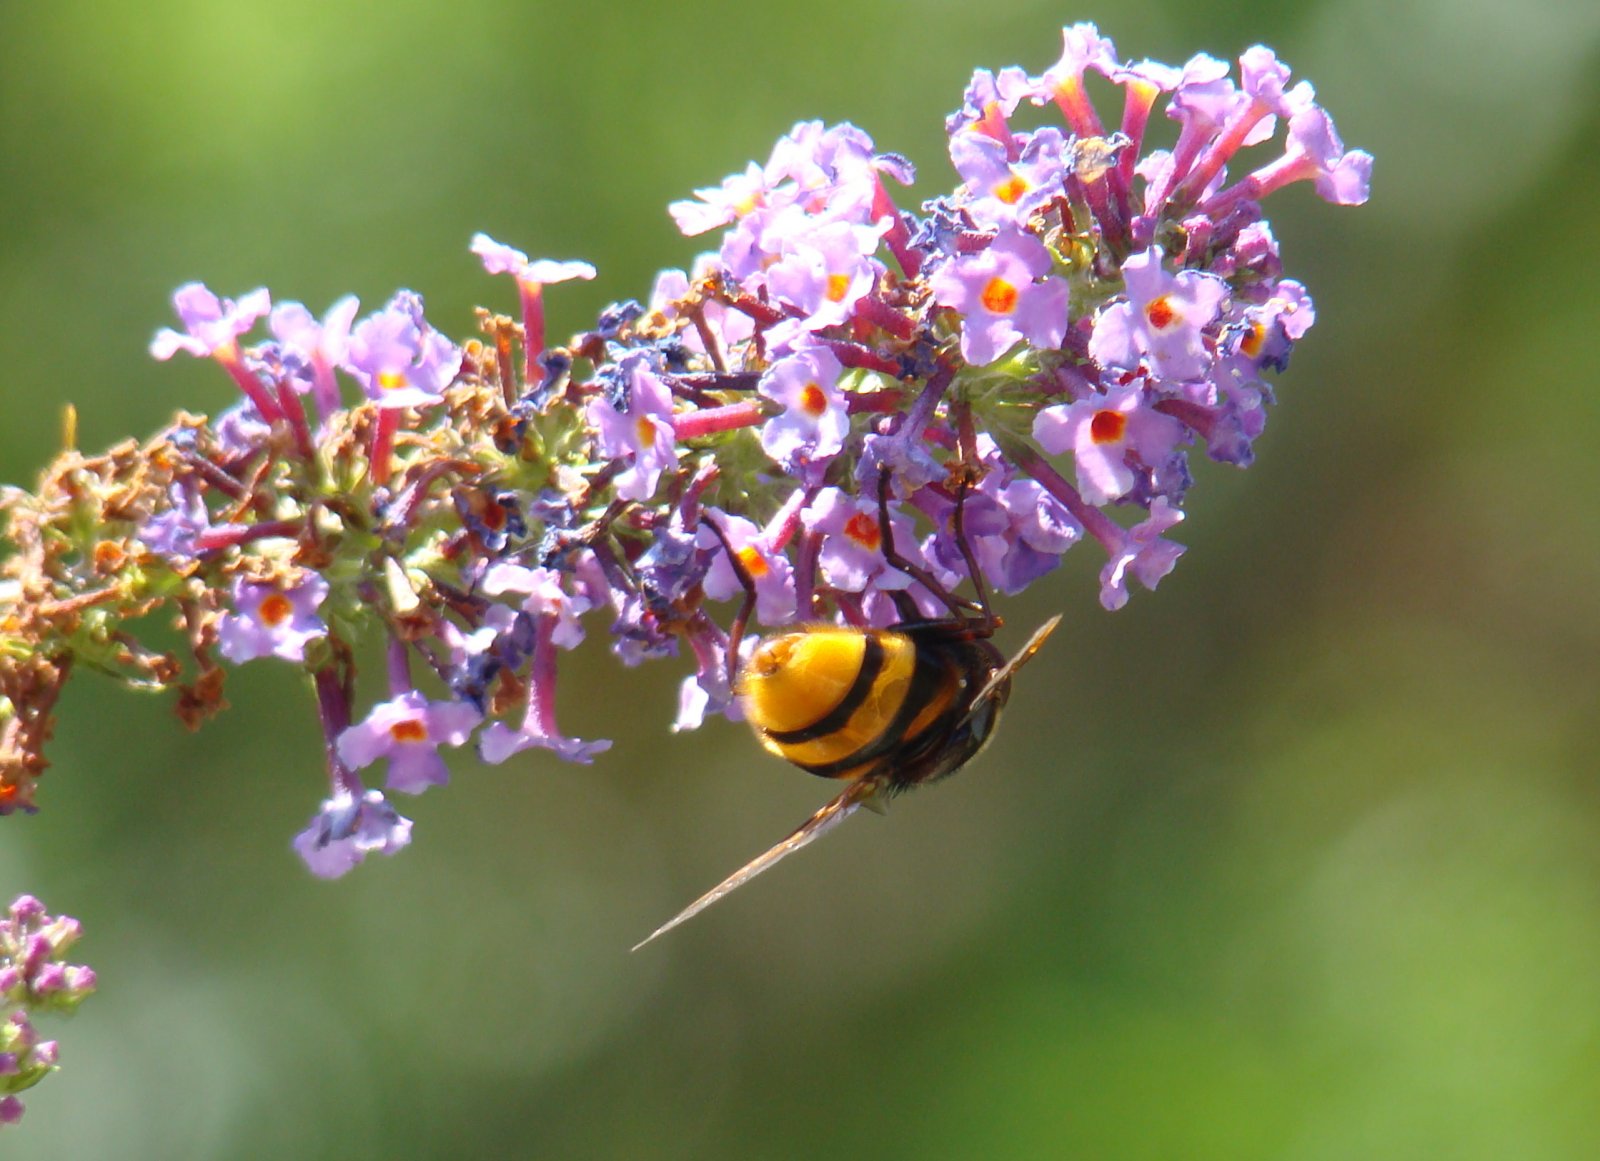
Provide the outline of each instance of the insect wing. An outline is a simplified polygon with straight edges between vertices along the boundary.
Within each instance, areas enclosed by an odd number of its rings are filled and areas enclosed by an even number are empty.
[[[875,780],[864,779],[853,783],[804,822],[786,838],[736,871],[634,947],[634,952],[696,915],[774,865],[785,857],[801,849],[830,831],[862,807],[871,803],[881,787]]]

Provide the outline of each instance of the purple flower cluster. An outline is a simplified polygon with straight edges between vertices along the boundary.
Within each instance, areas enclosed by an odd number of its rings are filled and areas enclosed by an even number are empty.
[[[71,1013],[95,988],[96,982],[92,968],[64,963],[64,956],[81,935],[79,922],[67,917],[50,917],[37,899],[24,894],[12,902],[4,918],[0,918],[0,1126],[17,1123],[24,1109],[18,1094],[36,1084],[57,1067],[58,1042],[39,1039],[32,1022],[32,1015],[41,1012]]]
[[[670,208],[685,234],[722,231],[716,249],[659,278],[647,302],[616,303],[564,347],[546,342],[544,287],[595,273],[586,263],[537,260],[481,234],[471,244],[487,271],[514,277],[520,318],[484,314],[482,338],[458,346],[428,325],[419,296],[404,291],[366,319],[348,297],[322,317],[256,290],[234,303],[192,284],[174,298],[185,332],[162,331],[151,352],[215,357],[245,394],[216,424],[178,424],[148,454],[127,543],[145,598],[175,592],[202,679],[182,688],[195,720],[219,703],[213,648],[234,663],[272,656],[305,667],[316,689],[331,783],[327,800],[294,846],[316,874],[338,876],[370,853],[406,846],[412,825],[385,798],[446,782],[442,748],[471,744],[490,763],[536,747],[588,763],[610,743],[567,736],[556,724],[557,661],[599,620],[623,663],[687,654],[676,729],[739,712],[729,686],[732,610],[749,578],[756,627],[827,619],[862,626],[894,623],[907,601],[934,617],[948,607],[916,577],[888,564],[886,536],[920,576],[950,590],[970,581],[1013,595],[1044,576],[1081,540],[1100,546],[1100,603],[1120,608],[1133,580],[1153,589],[1184,550],[1165,536],[1184,516],[1191,447],[1230,465],[1248,465],[1272,395],[1263,375],[1280,370],[1314,316],[1305,288],[1286,278],[1259,199],[1296,179],[1340,205],[1364,201],[1371,157],[1344,149],[1309,87],[1260,46],[1230,66],[1202,55],[1180,67],[1122,61],[1090,25],[1065,29],[1062,57],[1037,77],[1017,68],[976,72],[948,126],[954,189],[912,212],[894,201],[913,168],[853,126],[801,122],[758,164]],[[353,641],[386,643],[388,697],[356,721]],[[1161,98],[1174,125],[1171,148],[1144,148]],[[1120,121],[1108,129],[1089,97],[1092,85],[1121,98]],[[272,338],[248,348],[240,340],[266,315]],[[360,775],[383,760],[381,791]],[[341,376],[360,391],[346,406]]]

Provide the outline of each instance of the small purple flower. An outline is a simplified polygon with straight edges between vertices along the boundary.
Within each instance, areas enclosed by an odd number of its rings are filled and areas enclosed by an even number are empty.
[[[769,456],[792,474],[798,475],[805,466],[825,462],[840,451],[850,426],[844,394],[837,387],[845,368],[827,347],[811,346],[774,362],[758,383],[760,394],[784,406],[783,412],[767,421],[761,432],[761,444]]]
[[[383,309],[357,324],[351,333],[343,367],[358,380],[367,397],[386,409],[424,407],[438,402],[445,388],[457,377],[462,354],[455,345],[425,322],[421,297],[410,291],[399,291]]]
[[[678,710],[671,727],[673,733],[697,730],[703,724],[712,704],[713,698],[697,672],[683,679],[679,688]],[[725,679],[720,683],[726,685]]]
[[[1073,452],[1079,490],[1086,502],[1098,506],[1121,498],[1134,489],[1137,479],[1135,465],[1148,470],[1163,467],[1183,435],[1183,424],[1151,408],[1139,383],[1109,389],[1106,394],[1046,408],[1035,417],[1033,436],[1046,451],[1056,454],[1069,450]]]
[[[1097,315],[1089,345],[1089,355],[1104,366],[1137,371],[1142,361],[1161,378],[1182,380],[1202,377],[1210,363],[1203,330],[1216,320],[1228,295],[1227,285],[1215,276],[1188,269],[1170,275],[1163,269],[1161,247],[1153,246],[1128,258],[1122,268],[1127,290],[1127,300],[1113,302]]]
[[[19,928],[26,926],[30,927],[43,923],[47,914],[44,904],[38,898],[28,894],[21,894],[8,907],[8,919]]]
[[[152,357],[165,361],[181,349],[198,357],[214,357],[245,395],[269,421],[280,417],[280,410],[266,387],[244,361],[238,337],[251,329],[259,318],[271,309],[270,295],[264,287],[251,292],[238,301],[220,299],[200,282],[180,286],[173,296],[174,306],[188,333],[183,334],[166,327],[156,334],[149,347]]]
[[[339,878],[355,866],[369,853],[394,854],[410,843],[412,822],[397,813],[378,789],[367,789],[358,799],[345,789],[325,800],[309,824],[293,841],[293,847],[314,875],[327,879]]]
[[[282,346],[310,367],[317,404],[325,420],[340,408],[340,395],[333,369],[346,359],[353,320],[359,308],[359,301],[354,295],[346,295],[333,304],[319,323],[301,302],[284,302],[274,307],[269,318],[269,329]]]
[[[625,385],[621,408],[607,398],[593,399],[588,408],[589,423],[597,429],[598,455],[608,458],[631,457],[631,465],[615,476],[615,492],[620,499],[643,501],[652,497],[662,472],[677,468],[678,457],[672,420],[673,408],[670,388],[638,355],[625,358],[619,366],[619,375]]]
[[[747,341],[754,332],[755,322],[749,315],[729,308],[719,301],[705,300],[699,306],[699,317],[707,331],[725,352]],[[678,269],[667,269],[659,273],[649,298],[649,308],[670,319],[680,317],[676,302],[689,294],[691,274]],[[698,354],[709,354],[699,327],[694,325],[679,334],[687,349]],[[715,255],[703,254],[696,260],[691,276],[698,281],[715,272]]]
[[[1059,566],[1063,553],[1082,537],[1082,529],[1063,505],[1032,479],[1018,479],[998,489],[997,503],[1008,519],[1002,536],[990,538],[977,547],[978,564],[996,588],[1009,595],[1020,593],[1035,580]]]
[[[850,318],[859,300],[871,291],[884,267],[872,257],[889,222],[866,226],[838,220],[819,227],[800,238],[767,270],[766,283],[772,298],[801,313],[793,328],[803,333],[841,324]],[[770,338],[775,347],[794,342],[787,332],[775,327]]]
[[[1110,559],[1100,574],[1102,606],[1111,611],[1119,609],[1128,601],[1127,578],[1129,573],[1148,589],[1154,590],[1160,580],[1169,573],[1185,550],[1185,546],[1164,539],[1161,534],[1183,520],[1185,514],[1161,496],[1152,502],[1147,519],[1126,530],[1119,547],[1110,552]]]
[[[1170,401],[1164,406],[1205,440],[1210,458],[1246,467],[1253,459],[1252,443],[1265,427],[1265,405],[1273,395],[1262,375],[1266,370],[1283,371],[1293,346],[1315,320],[1314,305],[1302,286],[1293,280],[1281,280],[1266,303],[1238,305],[1218,338],[1218,359],[1210,380],[1198,390],[1186,386],[1183,399]]]
[[[181,480],[169,484],[166,504],[151,515],[139,532],[140,541],[153,553],[166,558],[173,563],[182,564],[192,561],[201,550],[198,543],[201,536],[211,528],[210,515],[198,485],[193,480]]]
[[[388,790],[416,794],[433,785],[445,785],[449,778],[448,768],[438,752],[440,745],[461,746],[482,718],[480,711],[468,703],[453,701],[429,702],[420,692],[412,690],[375,706],[363,721],[346,729],[337,740],[338,757],[352,769],[360,769],[384,757],[390,760],[385,785]]]
[[[711,509],[707,513],[708,518],[715,520],[726,536],[730,546],[752,581],[756,592],[756,620],[769,626],[788,623],[795,618],[795,590],[792,568],[785,554],[773,549],[769,533],[748,519]],[[720,541],[711,529],[702,525],[697,538],[698,547],[713,553],[703,583],[706,596],[720,602],[743,596],[744,589]]]
[[[1290,121],[1286,154],[1281,161],[1252,175],[1251,197],[1258,199],[1295,180],[1311,180],[1318,195],[1334,205],[1360,205],[1368,199],[1373,157],[1363,149],[1346,151],[1330,117],[1319,107],[1313,107],[1296,114]]]
[[[765,168],[767,180],[775,184],[787,177],[795,183],[799,205],[809,213],[865,224],[875,219],[874,202],[879,185],[878,170],[881,166],[902,171],[902,181],[910,178],[890,159],[876,156],[872,140],[864,131],[848,123],[825,127],[820,120],[796,123],[794,128],[777,142]]]
[[[218,631],[218,647],[224,657],[236,664],[269,655],[296,662],[303,661],[306,644],[327,634],[327,626],[315,613],[329,592],[327,581],[312,572],[287,591],[276,584],[235,580],[232,594],[235,611],[222,616]]]
[[[553,618],[551,641],[560,648],[570,650],[580,644],[585,634],[579,618],[591,608],[591,602],[587,597],[570,595],[563,589],[563,573],[544,567],[528,568],[505,560],[493,563],[485,570],[481,586],[485,594],[495,596],[510,592],[526,596],[523,611],[535,616],[548,616]]]
[[[990,586],[1009,595],[1019,593],[1037,579],[1059,566],[1063,554],[1083,536],[1083,530],[1064,505],[1033,479],[1013,477],[987,437],[979,437],[979,452],[990,470],[963,503],[962,524],[977,567]],[[941,500],[934,513],[940,529],[927,545],[926,555],[937,565],[941,581],[953,588],[967,579],[968,567],[954,536],[953,503]]]
[[[946,476],[947,470],[933,455],[926,439],[927,423],[907,415],[892,431],[885,434],[870,431],[862,438],[862,449],[856,472],[857,490],[863,494],[874,495],[878,480],[885,468],[903,488],[913,491]]]
[[[495,240],[487,234],[481,232],[474,235],[470,248],[481,260],[487,273],[512,273],[520,284],[537,288],[574,279],[591,280],[596,276],[596,269],[592,264],[581,261],[560,261],[548,259],[531,260],[524,252]]]
[[[767,274],[779,255],[790,252],[817,228],[817,220],[801,206],[789,204],[759,209],[743,217],[726,233],[719,251],[719,261],[727,274],[738,281],[746,293],[755,294],[766,288]]]
[[[1313,89],[1306,81],[1285,89],[1290,72],[1269,49],[1257,44],[1240,57],[1241,92],[1236,104],[1227,111],[1225,122],[1175,192],[1180,199],[1202,202],[1202,211],[1219,220],[1239,199],[1257,200],[1293,181],[1312,179],[1319,195],[1335,204],[1360,204],[1366,200],[1372,157],[1363,151],[1345,151],[1329,116],[1315,104]],[[1270,138],[1279,117],[1287,121],[1289,141],[1284,158],[1263,167],[1220,194],[1213,193],[1226,163],[1240,147]]]
[[[814,229],[820,220],[871,226],[894,213],[883,190],[880,174],[886,173],[907,185],[914,177],[910,164],[898,157],[875,155],[870,137],[847,123],[826,128],[820,120],[800,123],[776,143],[765,167],[750,166],[741,174],[730,176],[720,187],[695,190],[697,201],[674,202],[668,209],[684,234],[695,235],[723,225],[734,225],[721,250],[725,267],[751,291],[756,287],[748,280],[759,272],[760,265],[743,265],[738,255],[770,259],[789,251],[779,240],[790,228]],[[780,223],[777,234],[765,233],[775,220]]]
[[[50,1006],[65,1009],[75,1005],[83,996],[64,993],[93,990],[93,971],[61,962],[83,933],[80,922],[68,916],[51,917],[37,898],[22,894],[9,906],[6,919],[0,919],[0,998],[22,1003],[46,997],[53,999]],[[21,1031],[4,1030],[13,1042],[0,1041],[0,1049],[10,1053],[19,1047],[30,1048],[34,1042],[24,1012],[12,1012],[11,1019]]]
[[[1162,93],[1170,93],[1183,79],[1183,70],[1156,61],[1143,60],[1120,65],[1111,78],[1124,88],[1124,110],[1120,132],[1129,142],[1118,166],[1124,173],[1122,180],[1126,189],[1126,176],[1133,174],[1137,155],[1141,149],[1154,102]]]
[[[1003,69],[997,74],[985,68],[976,69],[963,95],[962,107],[946,119],[946,133],[952,139],[965,132],[980,133],[1004,144],[1010,141],[1008,121],[1020,102],[1034,94],[1035,84],[1024,70],[1014,65]]]
[[[743,713],[729,682],[727,659],[728,639],[708,618],[696,618],[689,623],[685,636],[696,658],[696,671],[680,683],[678,711],[671,728],[674,733],[698,729],[709,714],[717,713],[733,721],[743,720]],[[757,638],[747,634],[741,644],[741,663],[749,658],[757,644]]]
[[[596,276],[595,266],[583,261],[530,260],[526,254],[483,233],[474,234],[470,248],[481,260],[489,274],[510,273],[516,278],[523,317],[525,345],[528,356],[529,378],[531,378],[532,360],[545,349],[545,319],[543,303],[544,286],[575,279],[590,280]]]
[[[687,236],[695,236],[732,223],[766,204],[770,187],[762,167],[751,161],[744,172],[734,174],[724,179],[720,186],[694,190],[695,199],[670,203],[668,211],[681,232]]]
[[[158,331],[149,348],[153,357],[165,361],[181,349],[198,357],[238,358],[238,337],[249,331],[271,308],[271,298],[267,288],[258,288],[235,301],[218,297],[202,283],[192,282],[182,286],[173,294],[173,303],[187,334],[167,328]]]
[[[1238,91],[1229,76],[1230,68],[1227,62],[1202,53],[1186,62],[1167,109],[1167,116],[1180,122],[1179,138],[1172,151],[1154,151],[1138,169],[1150,181],[1146,193],[1146,211],[1154,214],[1166,201],[1179,181],[1187,176],[1201,151],[1215,140],[1224,125],[1249,104],[1249,96]],[[1271,125],[1260,125],[1239,144],[1254,144],[1271,134]]]
[[[1120,65],[1113,42],[1100,34],[1092,23],[1080,23],[1062,28],[1063,52],[1061,58],[1036,80],[1038,102],[1053,99],[1076,134],[1081,137],[1096,137],[1102,134],[1101,124],[1083,87],[1083,73],[1090,68],[1108,77],[1114,76]]]
[[[1029,135],[1018,156],[1006,143],[978,133],[964,133],[951,138],[949,149],[952,162],[965,181],[963,205],[980,227],[991,229],[1009,226],[1024,230],[1030,218],[1042,207],[1062,194],[1065,172],[1061,158],[1065,144],[1059,129],[1043,128]]]
[[[224,451],[237,456],[247,457],[256,453],[266,444],[271,435],[272,426],[264,420],[254,399],[246,397],[237,401],[216,417],[214,428],[218,444]]]
[[[98,984],[97,974],[92,968],[82,965],[68,965],[65,969],[65,977],[63,985],[63,992],[88,994],[96,989]]]
[[[964,317],[961,330],[961,356],[974,365],[986,365],[996,360],[1020,340],[1044,347],[1059,347],[1065,333],[1069,290],[1061,278],[1047,277],[1052,266],[1049,252],[1036,237],[1006,226],[984,251],[957,257],[932,277],[930,285],[935,301],[960,311]]]
[[[502,605],[492,605],[485,611],[481,625],[467,633],[448,621],[441,627],[440,636],[446,647],[447,657],[444,670],[448,687],[452,694],[486,712],[489,706],[491,685],[502,669],[518,667],[532,645],[532,626],[529,619]]]
[[[40,966],[33,979],[32,990],[38,997],[47,997],[63,989],[66,982],[66,966],[58,963],[46,963]]]
[[[1286,279],[1277,283],[1270,298],[1260,304],[1242,305],[1224,328],[1219,346],[1224,357],[1218,361],[1244,383],[1260,384],[1260,372],[1264,370],[1282,371],[1287,367],[1289,354],[1293,347],[1315,321],[1315,306],[1301,283]]]
[[[563,735],[555,723],[555,703],[557,634],[561,621],[560,611],[547,610],[533,615],[534,627],[531,664],[527,680],[526,708],[521,726],[514,729],[501,722],[493,722],[480,734],[478,746],[480,757],[491,764],[497,764],[529,747],[547,748],[566,760],[582,764],[591,764],[595,755],[610,748],[611,740],[585,741]]]
[[[514,729],[500,722],[494,722],[480,735],[479,751],[481,759],[490,764],[498,764],[528,748],[548,749],[564,760],[583,765],[592,764],[595,756],[611,748],[612,740],[604,739],[587,741],[561,734],[547,718],[552,716],[531,705],[520,729]],[[542,696],[531,686],[530,694],[542,701]]]
[[[906,589],[914,582],[907,574],[889,567],[883,552],[883,536],[876,502],[849,495],[836,487],[823,488],[801,516],[808,530],[824,535],[817,562],[828,585],[845,592],[861,592],[871,586],[887,590]],[[915,564],[920,564],[913,518],[890,508],[890,521],[898,554]]]
[[[96,987],[95,973],[89,968],[63,962],[67,953],[83,932],[75,918],[49,916],[36,898],[24,895],[17,898],[0,921],[0,1025],[0,1126],[17,1123],[24,1110],[16,1095],[38,1083],[59,1066],[59,1044],[54,1040],[41,1040],[32,1022],[33,1015],[44,1011],[71,1013]]]
[[[1290,117],[1312,104],[1313,94],[1309,84],[1302,82],[1290,89],[1285,88],[1291,74],[1290,68],[1281,62],[1270,47],[1258,44],[1245,50],[1239,57],[1240,75],[1240,87],[1258,106],[1274,115]]]

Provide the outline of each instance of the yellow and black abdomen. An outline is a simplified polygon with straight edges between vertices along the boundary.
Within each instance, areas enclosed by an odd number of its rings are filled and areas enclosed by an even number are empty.
[[[809,772],[828,778],[857,779],[901,762],[928,747],[942,745],[956,720],[965,714],[969,673],[941,642],[929,642],[897,630],[812,626],[763,640],[739,676],[739,693],[747,718],[766,749]]]

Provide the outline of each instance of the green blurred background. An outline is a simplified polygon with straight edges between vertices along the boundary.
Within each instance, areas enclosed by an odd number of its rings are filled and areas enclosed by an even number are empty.
[[[319,311],[346,290],[375,306],[402,284],[425,293],[437,324],[465,335],[475,303],[511,309],[511,281],[484,276],[465,246],[479,228],[537,255],[594,260],[602,277],[551,293],[558,335],[692,256],[664,204],[757,158],[797,119],[851,120],[922,167],[922,197],[948,185],[941,124],[973,67],[1051,63],[1062,22],[1093,18],[1128,57],[1227,56],[1263,40],[1317,86],[1348,142],[1378,156],[1371,205],[1337,210],[1296,188],[1270,206],[1291,274],[1309,283],[1320,309],[1249,473],[1201,462],[1178,569],[1115,616],[1097,607],[1092,546],[1004,611],[1017,633],[1059,608],[1068,620],[1019,687],[996,745],[964,776],[851,827],[641,954],[627,946],[819,803],[828,789],[761,755],[737,726],[670,736],[678,665],[623,671],[594,640],[564,671],[563,724],[617,745],[589,769],[530,754],[496,769],[460,761],[454,785],[411,802],[416,844],[332,884],[313,880],[287,849],[323,792],[311,704],[288,667],[248,666],[231,681],[232,712],[191,737],[168,707],[81,673],[66,698],[40,814],[0,822],[0,896],[26,889],[83,920],[103,989],[60,1034],[64,1070],[37,1089],[0,1154],[127,1159],[462,1155],[583,1158],[1580,1158],[1600,1155],[1600,572],[1596,258],[1600,256],[1600,7],[1575,0],[973,6],[938,2],[555,6],[496,0],[358,5],[335,2],[97,4],[68,0],[0,8],[0,479],[28,483],[59,441],[61,404],[76,401],[84,448],[153,430],[177,407],[215,411],[232,396],[216,367],[146,357],[175,285],[197,278],[230,295],[264,284]]]

